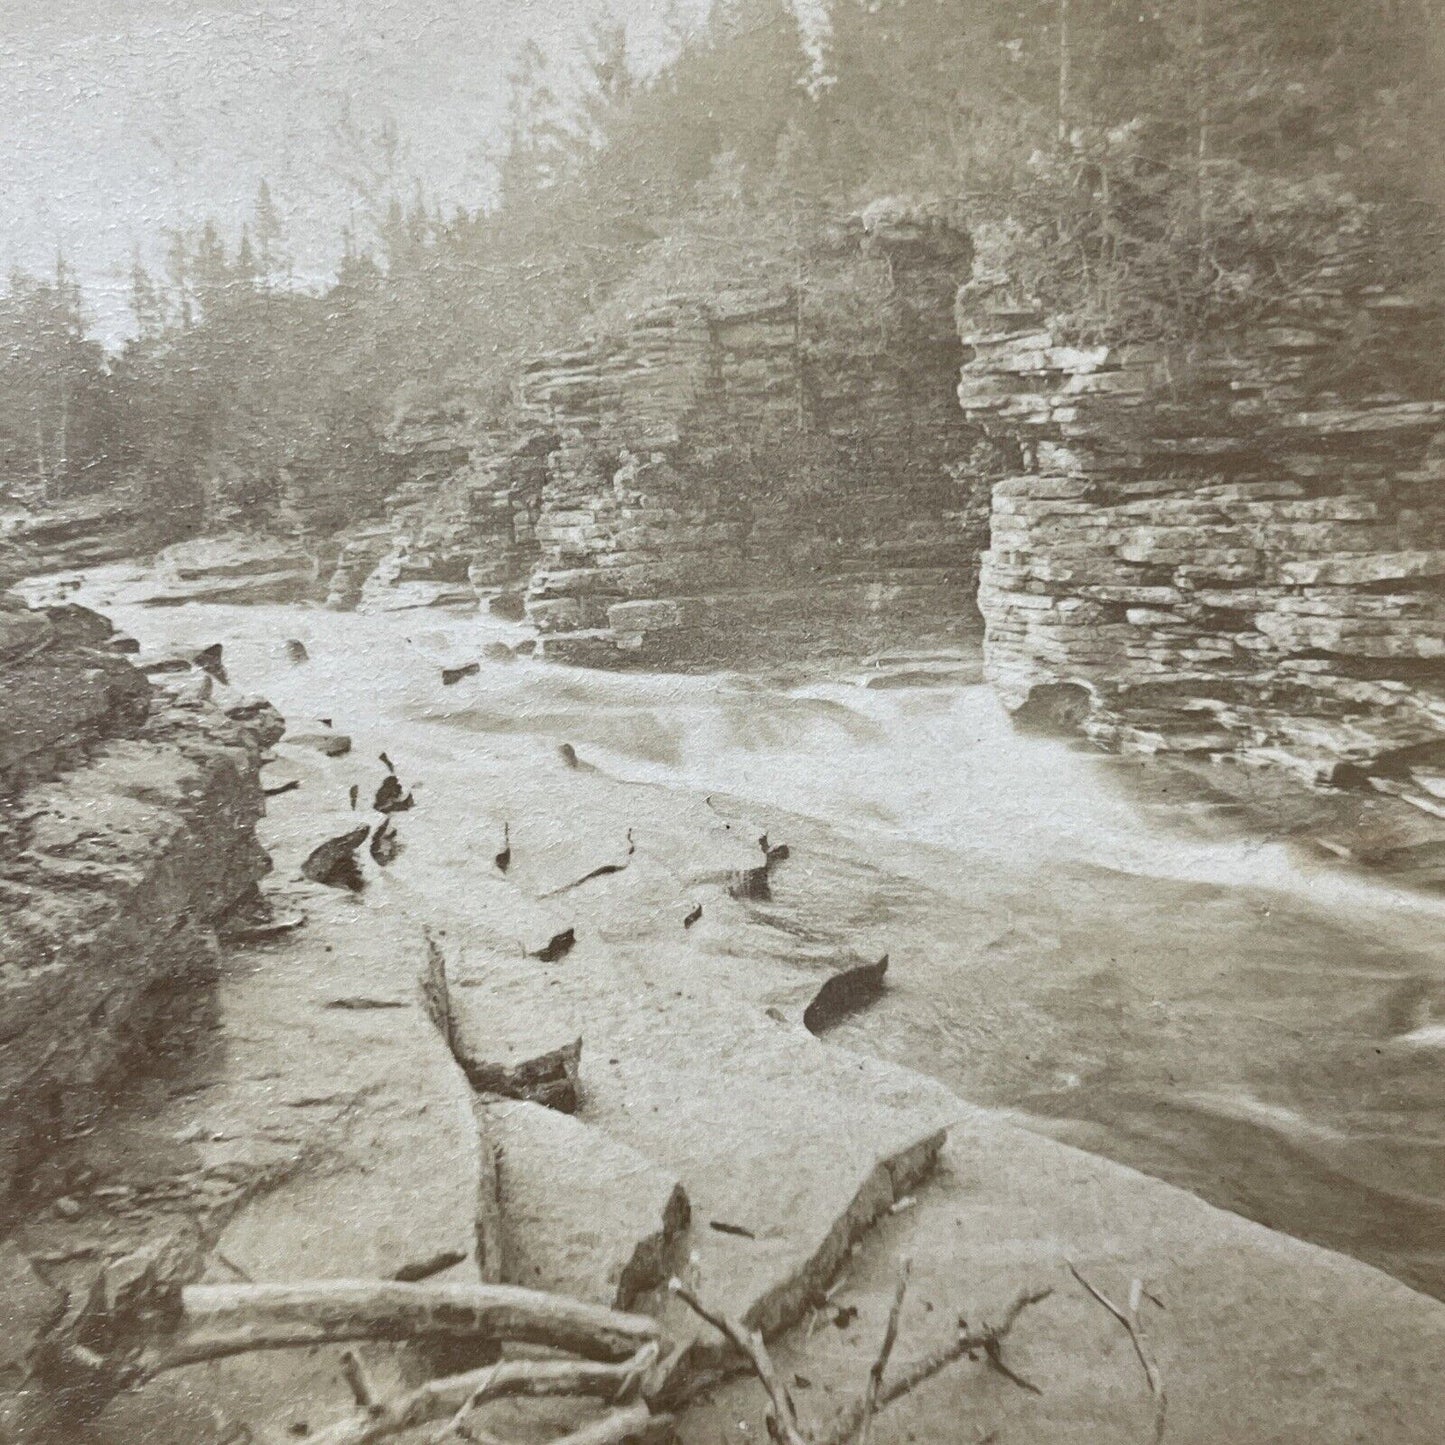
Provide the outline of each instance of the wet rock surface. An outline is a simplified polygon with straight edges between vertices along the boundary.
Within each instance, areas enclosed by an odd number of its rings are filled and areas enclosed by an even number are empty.
[[[374,1276],[527,1269],[591,1296],[659,1308],[675,1353],[660,1377],[675,1397],[689,1397],[722,1359],[715,1335],[649,1291],[670,1267],[713,1302],[790,1337],[778,1352],[822,1399],[840,1398],[874,1356],[900,1252],[914,1256],[917,1285],[904,1343],[938,1343],[959,1315],[986,1316],[1023,1285],[1054,1284],[1008,1360],[1047,1391],[1043,1403],[990,1373],[967,1371],[877,1425],[879,1442],[952,1437],[960,1421],[1065,1439],[1137,1440],[1150,1413],[1126,1336],[1087,1296],[1066,1290],[1065,1257],[1118,1293],[1136,1276],[1168,1306],[1151,1319],[1182,1439],[1429,1439],[1437,1409],[1441,1308],[1369,1269],[1222,1214],[1174,1189],[1020,1131],[910,1067],[849,1051],[861,1019],[898,1019],[929,1004],[927,971],[909,957],[880,1002],[824,1043],[801,1025],[805,1005],[840,957],[836,937],[799,906],[814,896],[835,933],[872,905],[858,877],[829,897],[835,867],[802,820],[684,790],[623,781],[609,773],[603,721],[529,714],[527,729],[460,730],[381,711],[355,716],[320,695],[306,701],[356,738],[353,753],[333,758],[281,742],[265,776],[302,785],[274,796],[261,832],[278,865],[267,889],[282,916],[305,912],[306,925],[222,957],[198,1057],[183,1061],[172,1084],[138,1092],[132,1133],[106,1126],[56,1162],[43,1223],[21,1252],[55,1278],[77,1279],[173,1209],[213,1281],[359,1272]],[[238,1426],[314,1433],[353,1408],[333,1350],[189,1368],[115,1403],[79,1442],[224,1442]],[[462,1067],[465,1030],[479,1059],[517,1066],[582,1037],[571,1120],[534,1103],[475,1098]],[[301,866],[316,842],[387,818],[406,847],[384,870],[362,851],[360,897],[302,883]],[[747,1420],[752,1388],[688,1407],[681,1438],[711,1441],[721,1420]],[[367,1367],[387,1391],[416,1376],[418,1359],[369,1349]],[[385,776],[402,777],[415,806],[389,816],[364,810]],[[979,907],[1001,929],[1017,906],[978,870]],[[983,987],[964,998],[985,1040],[1001,1013]],[[201,1179],[224,1179],[217,1210],[196,1216],[198,1155]],[[125,1139],[165,1143],[165,1163],[137,1168]],[[770,897],[736,898],[737,878],[762,869]],[[548,1193],[557,1155],[580,1169],[573,1187]],[[569,931],[573,947],[552,961],[528,955]],[[1047,942],[1025,937],[1007,963],[1022,968]],[[985,948],[950,919],[947,948]],[[428,699],[456,698],[425,665]],[[869,913],[870,943],[893,923]],[[571,766],[555,742],[571,734]]]

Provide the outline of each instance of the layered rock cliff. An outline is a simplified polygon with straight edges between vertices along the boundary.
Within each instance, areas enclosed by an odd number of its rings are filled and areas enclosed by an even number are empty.
[[[943,208],[888,202],[829,229],[820,239],[812,297],[773,285],[662,296],[615,319],[583,349],[536,358],[518,379],[516,412],[500,427],[473,431],[446,407],[412,415],[395,435],[410,480],[398,496],[394,544],[376,571],[382,583],[417,579],[525,592],[527,612],[554,655],[605,661],[627,657],[699,663],[736,656],[751,634],[826,621],[832,628],[946,630],[975,624],[972,596],[984,517],[967,462],[976,437],[956,407],[951,388],[961,353],[950,308],[971,257],[970,240]],[[850,331],[837,317],[867,287],[869,325]]]
[[[996,483],[980,589],[989,676],[1011,710],[1070,714],[1090,737],[1112,748],[1199,756],[1283,769],[1313,783],[1352,784],[1400,796],[1426,818],[1445,816],[1445,402],[1423,389],[1348,374],[1366,342],[1378,354],[1407,356],[1434,317],[1428,309],[1371,281],[1367,255],[1343,247],[1287,305],[1186,354],[1152,346],[1064,346],[1039,316],[1024,312],[970,313],[963,322],[969,355],[958,391],[965,414],[1017,449],[1017,473]]]
[[[119,652],[109,623],[81,607],[29,608],[11,593],[0,593],[0,679],[5,695],[4,727],[0,729],[0,1017],[5,1021],[0,1060],[0,1199],[40,1153],[90,1117],[129,1063],[150,1050],[185,982],[206,973],[214,951],[213,920],[250,891],[269,864],[252,831],[263,807],[258,778],[258,738],[205,699],[203,684],[168,698]]]

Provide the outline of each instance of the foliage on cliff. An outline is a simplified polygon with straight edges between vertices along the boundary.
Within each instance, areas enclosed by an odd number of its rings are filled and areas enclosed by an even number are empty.
[[[177,532],[332,498],[308,523],[328,527],[378,509],[392,474],[385,434],[398,408],[441,404],[486,420],[504,410],[518,362],[669,292],[794,287],[816,345],[888,349],[887,267],[838,267],[831,239],[841,218],[884,195],[904,195],[954,207],[975,235],[980,301],[1044,307],[1074,336],[1188,339],[1217,332],[1289,297],[1323,265],[1346,260],[1354,276],[1433,297],[1442,292],[1439,221],[1445,170],[1426,138],[1441,133],[1445,7],[1431,0],[830,0],[825,25],[802,27],[785,0],[716,0],[708,23],[656,75],[633,75],[622,32],[601,30],[569,83],[539,50],[524,51],[514,74],[512,120],[491,206],[444,218],[367,153],[382,142],[355,124],[358,221],[345,230],[337,280],[320,295],[291,284],[277,208],[263,190],[246,234],[224,239],[212,227],[173,237],[165,277],[133,276],[137,338],[110,362],[84,340],[73,282],[14,279],[4,305],[0,433],[7,484],[39,475],[60,492],[137,477],[163,530]],[[1404,358],[1373,357],[1360,337],[1367,383],[1416,390],[1438,385],[1439,336]]]

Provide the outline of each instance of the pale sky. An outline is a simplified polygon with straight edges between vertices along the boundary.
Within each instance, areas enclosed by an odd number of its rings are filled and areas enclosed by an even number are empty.
[[[530,36],[551,54],[578,45],[593,17],[606,12],[627,20],[631,50],[646,64],[664,42],[667,11],[694,23],[706,0],[386,0],[0,0],[0,264],[47,271],[60,244],[82,279],[99,334],[112,341],[126,329],[129,256],[138,241],[158,270],[161,228],[215,217],[228,239],[238,234],[264,175],[286,218],[301,280],[323,280],[340,247],[339,232],[348,210],[345,157],[332,131],[346,107],[368,127],[394,120],[408,146],[403,168],[422,177],[429,199],[475,207],[487,198],[487,169],[480,153],[495,139],[506,101],[506,76],[520,43]]]

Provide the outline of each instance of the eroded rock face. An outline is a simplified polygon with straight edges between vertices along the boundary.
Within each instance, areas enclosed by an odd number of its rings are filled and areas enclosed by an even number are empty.
[[[980,579],[989,677],[1010,709],[1039,714],[1065,696],[1087,735],[1114,748],[1220,757],[1285,769],[1314,783],[1339,778],[1342,764],[1367,782],[1402,752],[1445,740],[1445,400],[1348,388],[1329,375],[1362,321],[1403,344],[1427,319],[1409,300],[1360,283],[1344,257],[1320,270],[1315,291],[1295,298],[1287,321],[1271,318],[1187,360],[1152,348],[1066,347],[1035,317],[1006,313],[973,327],[959,393],[966,414],[1020,447],[1020,471],[993,486],[991,540]],[[1410,788],[1426,817],[1435,810],[1423,777]]]
[[[440,412],[420,414],[396,432],[414,480],[401,494],[394,547],[375,574],[385,584],[422,580],[488,589],[525,589],[527,619],[552,639],[545,654],[571,661],[719,661],[765,632],[823,624],[867,628],[894,616],[969,624],[984,515],[967,466],[976,436],[957,411],[951,384],[961,353],[952,317],[952,295],[972,256],[968,235],[941,211],[890,200],[837,227],[818,242],[830,285],[865,294],[888,318],[861,338],[837,325],[831,296],[814,297],[812,315],[787,291],[748,289],[658,298],[582,349],[538,357],[518,379],[518,410],[506,435],[469,432],[465,419]],[[887,276],[887,300],[871,296]]]
[[[0,751],[0,1016],[5,1024],[0,1054],[0,1197],[44,1147],[90,1114],[130,1055],[147,1050],[163,1022],[169,983],[209,968],[215,946],[209,923],[247,891],[270,865],[252,832],[261,811],[257,740],[218,707],[199,698],[187,707],[158,694],[145,676],[108,648],[109,624],[77,607],[33,612],[10,596],[0,597],[0,678],[7,714]]]

